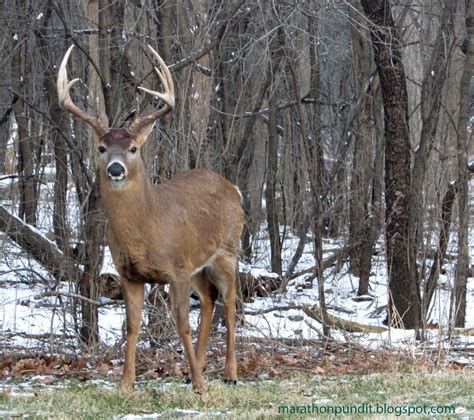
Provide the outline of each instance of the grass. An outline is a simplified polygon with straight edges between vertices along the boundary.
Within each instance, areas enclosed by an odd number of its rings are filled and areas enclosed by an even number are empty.
[[[190,386],[178,381],[152,381],[138,384],[134,393],[119,392],[108,382],[89,383],[61,382],[46,386],[35,386],[33,382],[28,383],[3,385],[3,392],[0,396],[0,417],[12,417],[82,419],[118,418],[128,414],[149,416],[153,413],[160,413],[167,417],[192,417],[194,412],[182,412],[188,409],[203,414],[207,417],[250,418],[292,418],[297,409],[300,418],[311,417],[307,410],[315,410],[314,406],[321,410],[363,409],[368,410],[370,404],[375,411],[375,406],[408,407],[455,406],[457,414],[474,415],[474,375],[447,371],[438,373],[385,373],[364,375],[316,376],[304,376],[297,374],[287,379],[275,378],[267,380],[244,380],[236,386],[226,385],[216,380],[209,383],[209,402],[205,405],[201,402],[200,397],[192,392]],[[359,412],[361,417],[368,416]]]

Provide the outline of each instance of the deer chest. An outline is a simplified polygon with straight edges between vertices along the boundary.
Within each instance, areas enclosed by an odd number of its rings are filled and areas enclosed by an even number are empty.
[[[125,277],[130,280],[135,281],[146,283],[157,284],[164,284],[169,283],[169,275],[165,272],[155,268],[152,269],[143,265],[142,265],[131,259],[128,259],[122,266],[121,270],[121,274]]]

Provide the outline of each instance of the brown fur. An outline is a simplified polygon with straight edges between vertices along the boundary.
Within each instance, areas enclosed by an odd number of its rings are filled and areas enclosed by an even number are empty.
[[[126,148],[130,147],[134,139],[134,138],[127,130],[123,129],[111,129],[106,131],[100,140],[108,147],[114,147],[114,146],[126,149]]]

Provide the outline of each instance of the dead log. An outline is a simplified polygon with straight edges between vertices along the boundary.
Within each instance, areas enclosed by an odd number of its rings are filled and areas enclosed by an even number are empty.
[[[457,335],[472,336],[474,336],[474,328],[454,328],[453,332]]]
[[[334,328],[340,329],[348,332],[369,333],[382,333],[388,331],[388,329],[384,327],[361,324],[353,321],[351,321],[328,314],[329,327]],[[302,309],[305,314],[311,318],[323,324],[324,322],[321,309],[318,305],[314,305],[312,308],[305,306]]]

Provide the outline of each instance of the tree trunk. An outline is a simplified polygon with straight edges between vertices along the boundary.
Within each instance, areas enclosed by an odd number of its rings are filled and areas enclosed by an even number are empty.
[[[270,87],[269,108],[268,137],[267,160],[267,171],[265,192],[267,220],[271,251],[271,265],[272,271],[280,275],[282,272],[281,247],[281,240],[279,230],[279,209],[276,200],[277,173],[278,169],[279,138],[277,126],[277,112],[276,108],[278,87],[277,86],[279,65],[281,60],[283,43],[283,32],[279,29],[270,42],[270,50],[271,60],[269,64],[270,67],[266,77],[270,77],[274,84]]]
[[[151,347],[156,347],[164,337],[164,333],[169,330],[170,323],[164,298],[165,292],[165,285],[158,285],[153,288],[148,297],[150,303],[149,307],[146,307],[148,318],[147,329],[149,333],[149,342]],[[170,142],[162,138],[157,141],[149,141],[144,145],[146,149],[145,154],[154,159],[148,159],[149,172],[151,176],[152,182],[161,182],[169,178],[173,172],[171,155],[172,151]],[[158,14],[158,24],[157,29],[159,53],[165,62],[169,63],[172,58],[172,31],[176,9],[176,5],[172,1],[168,0],[158,1],[155,1]],[[163,132],[171,129],[172,115],[170,112],[161,122],[162,131],[159,135],[163,136]],[[153,132],[150,137],[154,135]]]
[[[464,327],[466,316],[466,303],[467,279],[469,276],[469,260],[468,239],[469,217],[469,175],[467,166],[469,141],[468,125],[470,102],[470,89],[469,89],[474,67],[474,0],[468,0],[465,4],[466,9],[465,14],[465,21],[467,34],[466,51],[465,50],[466,58],[462,75],[460,89],[459,112],[457,126],[457,133],[458,193],[459,227],[458,240],[458,259],[455,274],[455,285],[454,289],[455,299],[455,327]]]
[[[449,49],[451,38],[451,13],[456,6],[442,7],[442,12],[440,20],[440,26],[435,39],[430,60],[425,70],[421,90],[421,119],[422,125],[419,142],[415,155],[411,180],[408,213],[408,235],[409,257],[411,272],[410,286],[412,290],[412,294],[421,304],[420,285],[420,274],[416,268],[417,258],[423,239],[421,233],[423,229],[423,197],[428,161],[436,135],[443,88],[445,82],[448,63],[446,53]]]
[[[48,3],[43,21],[43,26],[35,32],[38,38],[39,48],[45,70],[45,90],[49,99],[49,106],[48,110],[52,127],[46,133],[51,135],[52,139],[55,163],[54,199],[53,214],[52,220],[55,242],[62,251],[67,254],[69,247],[69,237],[67,225],[67,218],[66,203],[68,176],[68,163],[67,146],[62,134],[66,131],[66,121],[65,114],[62,112],[57,99],[56,84],[56,71],[55,62],[52,62],[52,55],[47,42],[46,31],[52,12],[50,5]]]
[[[102,89],[104,101],[105,113],[110,123],[113,123],[115,110],[113,98],[113,90],[111,84],[110,47],[110,39],[109,28],[110,24],[109,20],[111,4],[109,0],[98,0],[98,21],[99,35],[98,39],[99,51],[99,62],[100,74],[102,82]]]
[[[5,173],[6,167],[5,163],[6,159],[7,144],[10,134],[9,119],[10,121],[11,108],[9,109],[1,108],[1,111],[5,111],[0,117],[0,174]],[[0,94],[3,98],[8,96],[1,86],[0,89]]]
[[[350,188],[349,241],[354,247],[349,260],[351,272],[359,277],[358,295],[368,294],[373,242],[371,238],[372,224],[369,218],[369,193],[371,181],[373,177],[373,140],[374,136],[373,117],[373,105],[372,89],[364,89],[372,76],[371,71],[372,62],[371,47],[366,33],[351,25],[352,48],[354,59],[354,75],[358,96],[362,96],[360,110],[357,117],[357,130],[355,134],[352,170]],[[352,19],[359,20],[361,15],[357,9],[361,9],[360,4],[356,4],[349,11]]]
[[[375,60],[380,80],[384,107],[385,135],[385,187],[387,260],[389,276],[389,320],[391,325],[410,329],[414,328],[418,330],[420,323],[420,304],[413,279],[412,271],[416,269],[415,262],[410,261],[409,254],[408,234],[409,222],[408,214],[410,185],[410,146],[408,116],[408,99],[405,74],[400,51],[400,43],[391,12],[389,1],[361,0],[364,11],[371,22],[370,31]]]
[[[276,103],[273,93],[268,104],[272,109],[269,114],[268,140],[267,161],[267,173],[265,193],[268,230],[270,239],[271,257],[271,268],[273,272],[281,275],[282,270],[281,249],[281,240],[279,230],[279,211],[276,199],[276,190],[278,163],[278,139],[276,115],[275,107]]]
[[[11,95],[8,91],[8,86],[11,85],[10,74],[10,60],[4,57],[3,65],[0,69],[0,79],[2,82],[0,85],[0,110],[0,174],[5,173],[5,164],[7,147],[7,143],[10,136],[10,131],[9,124],[11,112],[13,111],[13,106],[9,103],[11,99]],[[1,25],[0,30],[0,39],[7,40],[7,33],[9,33],[9,29],[7,25]],[[0,21],[3,22],[5,18],[6,2],[2,2],[0,6]],[[10,44],[4,41],[3,48],[9,48]]]
[[[381,115],[375,110],[383,108],[377,106],[379,92],[378,89],[378,78],[376,78],[369,89],[368,95],[371,95],[374,105],[372,111],[372,115],[375,122],[373,131],[373,135],[375,143],[375,151],[372,172],[372,178],[370,212],[363,227],[366,233],[362,236],[366,239],[360,244],[359,253],[359,264],[360,276],[357,296],[368,294],[369,288],[369,279],[370,275],[372,258],[376,242],[379,236],[381,228],[383,207],[382,202],[383,189],[384,143],[382,136],[383,131]]]
[[[28,223],[34,226],[36,225],[36,196],[34,174],[34,160],[32,140],[29,135],[28,125],[28,121],[25,110],[25,106],[21,96],[25,95],[24,86],[26,61],[25,57],[27,45],[27,39],[26,32],[23,26],[26,24],[26,5],[24,0],[17,0],[16,3],[18,21],[21,26],[15,35],[14,40],[12,62],[12,85],[14,93],[20,96],[19,100],[15,101],[14,108],[15,116],[18,126],[18,170],[20,195],[19,216]]]
[[[176,5],[170,0],[163,0],[159,8],[159,20],[160,24],[158,29],[159,47],[159,52],[165,62],[169,62],[172,57],[172,30],[176,12]],[[160,141],[158,149],[158,155],[157,159],[158,163],[158,169],[156,173],[153,177],[157,180],[161,180],[168,179],[173,172],[171,155],[172,153],[172,144],[168,141]],[[171,127],[172,116],[170,112],[162,121],[161,124],[164,130],[169,130]]]
[[[312,199],[311,203],[312,215],[312,227],[314,235],[313,241],[314,245],[315,273],[317,277],[318,284],[319,304],[321,309],[323,321],[323,334],[328,338],[330,334],[330,323],[327,311],[324,283],[323,246],[324,213],[322,201],[324,173],[324,157],[321,142],[321,118],[320,105],[316,101],[311,107],[313,111],[308,133],[303,137],[306,157],[308,160],[308,175],[310,183]],[[318,43],[315,40],[310,46],[309,55],[311,71],[310,82],[312,93],[315,98],[319,98],[321,82],[320,77],[320,66],[318,54]],[[308,19],[308,31],[314,40],[318,39],[318,30],[314,19]]]
[[[81,232],[84,245],[78,259],[84,265],[84,272],[81,278],[79,285],[80,294],[85,297],[93,301],[97,301],[99,288],[99,277],[101,265],[103,257],[103,249],[105,233],[105,226],[103,214],[99,207],[99,188],[98,182],[93,185],[88,195],[88,199],[84,206],[82,217],[84,221]],[[81,300],[81,310],[82,320],[80,334],[82,341],[88,346],[97,344],[99,339],[98,330],[98,307],[87,300]]]
[[[427,320],[430,305],[436,289],[440,273],[443,267],[444,259],[446,255],[449,239],[452,216],[452,209],[456,194],[457,185],[454,181],[448,187],[442,201],[441,227],[438,236],[438,244],[436,252],[424,290],[423,297],[423,318],[426,322]]]

